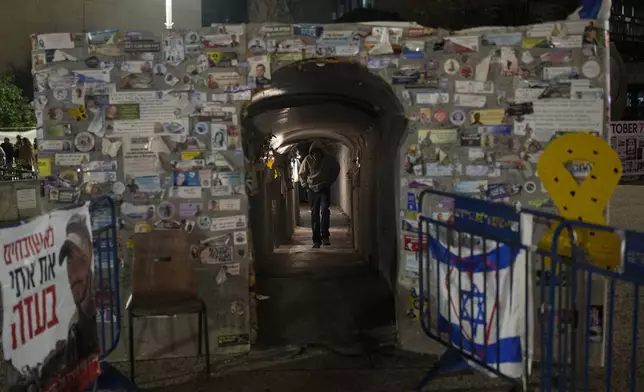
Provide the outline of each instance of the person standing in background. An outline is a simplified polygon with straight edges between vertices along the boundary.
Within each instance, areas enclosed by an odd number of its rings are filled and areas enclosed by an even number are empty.
[[[22,167],[19,167],[25,170],[33,170],[33,166],[35,162],[34,151],[31,144],[29,140],[23,137],[21,145],[19,149],[19,154]]]
[[[34,160],[33,164],[34,168],[34,170],[36,170],[38,169],[37,165],[38,159],[38,143],[37,138],[34,138],[33,142]]]
[[[15,144],[14,145],[14,168],[20,168],[22,167],[22,163],[20,154],[20,150],[22,145],[22,137],[19,135],[17,135]]]
[[[3,142],[0,146],[4,152],[6,157],[6,168],[10,170],[13,166],[14,154],[14,148],[9,138],[5,137]]]

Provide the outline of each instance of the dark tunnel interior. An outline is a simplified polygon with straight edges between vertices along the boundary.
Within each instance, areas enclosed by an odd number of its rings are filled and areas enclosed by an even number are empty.
[[[258,238],[254,238],[258,293],[271,298],[258,305],[259,344],[312,344],[345,345],[360,342],[359,336],[379,328],[394,328],[395,321],[393,296],[396,276],[396,196],[399,168],[398,147],[406,126],[403,108],[389,85],[361,65],[346,62],[306,61],[282,68],[274,73],[272,87],[255,95],[247,108],[243,122],[244,128],[252,133],[254,140],[266,139],[271,151],[259,160],[265,165],[251,204],[251,225]],[[299,185],[297,171],[312,141],[320,141],[340,165],[340,174],[331,188],[331,245],[311,250],[310,210],[305,190]]]

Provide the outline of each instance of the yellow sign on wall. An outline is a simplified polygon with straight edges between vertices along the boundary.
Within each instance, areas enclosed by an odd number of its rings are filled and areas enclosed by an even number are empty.
[[[41,158],[39,157],[37,161],[38,167],[39,176],[42,177],[52,176],[51,163],[51,159],[49,158]]]
[[[541,156],[537,167],[540,179],[561,215],[568,220],[590,223],[598,225],[606,224],[604,213],[606,207],[620,180],[622,173],[622,166],[618,155],[605,140],[584,132],[568,133],[557,138],[550,143]],[[593,264],[610,269],[617,267],[620,263],[621,239],[616,234],[606,231],[573,226],[576,245],[582,245],[590,254]],[[571,256],[571,237],[566,229],[555,240],[554,236],[555,224],[539,243],[540,248],[550,249],[554,240],[558,241],[558,255]],[[591,163],[592,167],[583,182],[579,184],[566,167],[567,162],[582,161]]]

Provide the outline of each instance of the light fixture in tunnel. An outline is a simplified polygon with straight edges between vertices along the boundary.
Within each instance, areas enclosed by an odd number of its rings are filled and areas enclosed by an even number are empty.
[[[270,144],[271,149],[278,149],[283,144],[284,140],[284,135],[280,133],[276,135],[271,139]]]
[[[267,88],[269,89],[264,89],[252,96],[250,101],[251,103],[267,98],[269,98],[286,94],[286,91],[278,88]]]

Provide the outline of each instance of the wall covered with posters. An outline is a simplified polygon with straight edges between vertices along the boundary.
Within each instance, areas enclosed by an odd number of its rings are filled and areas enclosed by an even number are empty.
[[[520,207],[556,212],[553,203],[539,178],[536,168],[541,154],[552,140],[568,132],[586,132],[605,138],[607,134],[607,81],[603,73],[607,71],[605,32],[598,21],[580,20],[511,28],[480,28],[463,31],[431,43],[409,39],[402,42],[402,55],[394,69],[387,70],[408,110],[409,132],[404,142],[400,201],[402,218],[399,279],[407,289],[407,317],[411,320],[409,332],[419,317],[418,305],[428,300],[420,297],[418,289],[418,239],[416,218],[420,207],[417,195],[427,187]],[[422,208],[436,219],[448,222],[453,219],[454,199],[439,197],[427,197]],[[588,162],[568,162],[567,168],[579,182],[591,171]],[[546,280],[540,259],[534,258],[532,279],[537,286]],[[599,363],[603,347],[601,338],[594,336],[590,355],[594,363]],[[561,323],[583,325],[582,315],[576,312],[557,316]],[[592,304],[598,308],[603,304],[603,282],[596,281]],[[539,331],[542,315],[538,288],[534,292],[536,305],[534,331]],[[535,225],[533,239],[535,244],[540,240],[547,226]],[[562,270],[556,284],[566,286],[568,277]],[[420,344],[410,332],[408,346]],[[539,351],[537,332],[534,351]],[[421,53],[431,51],[430,57]],[[458,254],[459,245],[452,250]]]
[[[420,331],[417,308],[418,270],[415,239],[418,193],[427,186],[493,201],[547,209],[552,205],[534,170],[544,146],[563,132],[591,132],[604,136],[606,110],[604,33],[599,22],[580,21],[554,23],[518,28],[485,28],[455,33],[425,28],[358,25],[224,25],[192,31],[158,33],[106,31],[86,34],[45,34],[33,36],[37,118],[41,134],[39,166],[47,185],[46,197],[52,208],[86,195],[112,194],[120,204],[124,240],[135,231],[164,230],[188,230],[194,243],[189,256],[199,270],[200,289],[211,308],[212,343],[220,350],[245,350],[249,348],[250,322],[249,276],[252,258],[249,250],[248,209],[240,114],[253,89],[271,86],[271,74],[281,67],[305,59],[331,57],[358,62],[391,84],[406,110],[408,129],[399,145],[399,177],[391,181],[399,200],[397,303],[399,337],[403,347],[416,350],[437,350]],[[137,347],[153,356],[164,350],[166,331],[173,330],[174,336],[192,336],[194,327],[174,320],[152,320],[160,338],[146,337]],[[435,200],[424,208],[448,217],[451,207],[447,200]],[[174,355],[192,354],[194,341],[171,348]],[[128,263],[126,259],[122,284],[128,293]]]

